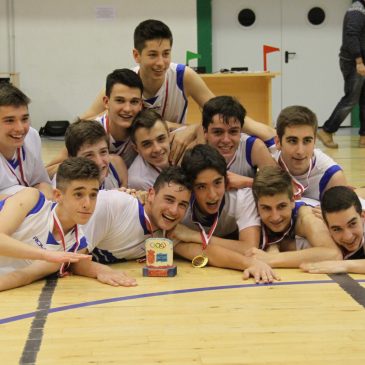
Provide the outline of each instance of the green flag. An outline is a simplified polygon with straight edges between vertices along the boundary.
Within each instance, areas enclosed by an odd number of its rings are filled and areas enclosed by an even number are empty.
[[[190,60],[196,59],[200,59],[201,58],[201,54],[195,53],[190,51],[186,51],[186,65],[188,65]]]

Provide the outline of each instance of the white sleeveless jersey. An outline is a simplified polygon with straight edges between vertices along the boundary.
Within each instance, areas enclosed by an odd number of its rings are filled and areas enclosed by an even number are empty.
[[[0,181],[0,193],[5,194],[12,194],[20,190],[26,186],[34,186],[39,183],[43,182],[51,184],[49,177],[43,163],[41,155],[41,141],[38,133],[32,126],[25,138],[23,146],[16,151],[12,159],[8,160],[0,153],[0,170],[1,174]]]
[[[252,163],[252,149],[255,142],[257,138],[243,133],[241,133],[240,141],[236,152],[232,159],[228,164],[228,170],[239,175],[250,177],[255,177],[256,170]]]
[[[184,124],[185,122],[187,111],[188,101],[184,91],[184,79],[185,65],[181,64],[171,63],[169,69],[166,71],[165,80],[163,84],[154,97],[148,98],[143,97],[143,103],[145,108],[157,110],[156,111],[161,115],[162,119],[171,122]],[[139,65],[132,69],[137,73],[139,72]]]
[[[160,172],[156,168],[152,166],[147,162],[139,155],[138,155],[131,165],[128,170],[128,187],[134,189],[139,190],[143,190],[147,191],[151,187],[153,186],[155,181],[159,175]]]
[[[107,112],[94,119],[101,123],[109,137],[109,152],[113,154],[119,155],[124,161],[128,167],[129,167],[137,155],[137,153],[134,149],[131,141],[129,137],[123,141],[116,141],[113,137],[109,132],[108,120],[107,118],[108,114]]]
[[[251,188],[246,188],[233,191],[225,192],[224,199],[220,208],[220,213],[217,226],[212,236],[224,237],[235,232],[236,230],[240,231],[253,226],[260,226],[260,218],[257,211]],[[199,231],[198,225],[194,223],[194,219],[199,221],[206,231],[207,233],[212,224],[206,224],[203,217],[199,217],[199,213],[195,214],[198,210],[194,209],[194,214],[195,218],[192,217],[192,203],[189,208],[182,223],[190,228]]]
[[[95,211],[88,223],[82,227],[89,243],[88,250],[92,253],[95,260],[102,263],[111,263],[126,260],[140,258],[145,256],[145,239],[151,237],[146,224],[143,205],[137,199],[126,193],[114,190],[102,191],[98,194],[96,207]]]
[[[308,198],[320,201],[321,197],[327,186],[330,180],[337,171],[342,171],[342,168],[331,158],[319,149],[314,149],[314,154],[312,159],[313,163],[313,167],[309,175],[306,173],[300,176],[292,176],[297,180],[305,187],[307,187],[302,195],[303,198]],[[273,156],[277,162],[280,156],[280,151],[277,151]]]
[[[53,251],[62,251],[63,249],[61,242],[56,241],[52,233],[53,232],[54,222],[53,214],[55,214],[56,203],[46,200],[43,194],[41,192],[38,201],[31,211],[27,215],[22,223],[11,236],[16,239],[24,243],[37,247]],[[78,226],[65,235],[65,245],[67,251],[76,251],[87,247],[87,242],[81,227]],[[31,264],[33,260],[18,259],[0,256],[0,273],[4,274],[27,266]],[[0,211],[3,207],[6,200],[2,200],[0,203]],[[78,245],[75,233],[77,231],[79,246]]]

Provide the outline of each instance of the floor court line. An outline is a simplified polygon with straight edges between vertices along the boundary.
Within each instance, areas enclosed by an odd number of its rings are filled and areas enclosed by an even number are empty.
[[[44,330],[52,300],[52,297],[56,288],[58,278],[50,277],[46,279],[46,281],[38,300],[38,307],[30,328],[26,342],[24,346],[22,354],[18,364],[24,365],[29,364],[35,364],[39,350],[42,342]]]
[[[206,287],[191,288],[159,292],[145,293],[118,297],[106,298],[98,300],[86,302],[77,303],[69,305],[51,308],[48,310],[48,314],[71,310],[74,309],[99,305],[110,303],[139,299],[162,296],[183,294],[197,292],[234,289],[257,288],[272,286],[310,285],[311,284],[337,284],[337,282],[331,279],[329,280],[324,280],[301,281],[283,282],[277,282],[270,284],[247,284],[229,285]],[[0,325],[18,321],[34,317],[39,311],[35,311],[10,317],[0,318]],[[361,280],[356,280],[357,283],[365,282],[365,278]]]

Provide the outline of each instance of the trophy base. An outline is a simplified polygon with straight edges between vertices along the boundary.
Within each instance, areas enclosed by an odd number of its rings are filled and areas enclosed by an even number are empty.
[[[176,276],[177,272],[177,268],[176,266],[172,266],[167,268],[158,268],[146,267],[146,265],[143,269],[143,276],[152,277],[172,277]]]

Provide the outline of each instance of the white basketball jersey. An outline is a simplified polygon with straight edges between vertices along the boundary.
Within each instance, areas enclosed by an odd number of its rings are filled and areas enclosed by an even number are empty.
[[[257,138],[243,133],[241,133],[240,142],[238,146],[237,150],[232,160],[228,164],[228,170],[239,175],[250,177],[255,177],[255,168],[252,163],[252,150],[254,143]]]
[[[304,192],[301,197],[313,199],[319,201],[328,184],[330,180],[337,171],[342,171],[342,168],[331,158],[319,149],[315,149],[314,154],[312,158],[312,168],[308,176],[308,172],[302,175],[298,176],[291,176],[296,180],[305,187]],[[274,154],[275,161],[279,161],[280,155],[280,151]]]
[[[65,250],[60,242],[55,240],[54,236],[52,234],[55,222],[54,215],[56,215],[55,209],[56,203],[49,201],[47,201],[42,193],[40,193],[39,200],[33,208],[27,215],[22,223],[11,236],[16,239],[24,243],[37,247],[53,251],[60,251]],[[74,228],[64,236],[66,251],[76,251],[87,247],[87,242],[80,225]],[[4,274],[27,266],[32,263],[32,260],[18,259],[0,256],[0,273]],[[6,200],[0,201],[0,211],[3,207]]]
[[[151,235],[147,228],[143,206],[137,199],[126,193],[114,190],[102,191],[98,194],[96,207],[95,211],[88,223],[83,226],[85,233],[89,243],[88,250],[92,253],[95,260],[104,263],[111,263],[119,261],[140,258],[145,256],[145,247],[144,243],[145,239],[151,237]]]
[[[1,173],[0,184],[0,193],[7,194],[12,194],[20,190],[26,186],[34,186],[42,182],[51,184],[49,177],[43,163],[41,155],[41,141],[38,133],[32,126],[25,138],[23,146],[17,149],[12,159],[8,160],[0,153],[0,169]]]
[[[159,175],[159,170],[152,166],[147,162],[139,155],[135,159],[131,165],[128,170],[128,187],[134,189],[139,190],[143,190],[147,191],[151,187],[152,187],[155,181]]]
[[[185,123],[187,111],[188,101],[184,91],[184,79],[185,65],[182,64],[170,63],[170,68],[166,71],[165,80],[163,84],[154,97],[148,98],[143,97],[143,103],[145,108],[157,110],[156,111],[161,115],[162,119],[168,121],[176,123]],[[139,66],[137,66],[133,69],[137,74],[139,71]]]
[[[260,226],[260,218],[257,211],[251,188],[246,188],[233,191],[226,192],[220,208],[220,212],[217,226],[212,236],[224,237],[235,232],[236,230],[240,231],[249,227],[256,226]],[[192,198],[192,202],[182,223],[195,230],[199,230],[198,225],[193,221],[198,221],[205,229],[208,232],[211,225],[209,222],[207,225],[206,217],[199,216],[195,207],[195,205]],[[194,217],[192,214],[192,205],[194,210]]]

